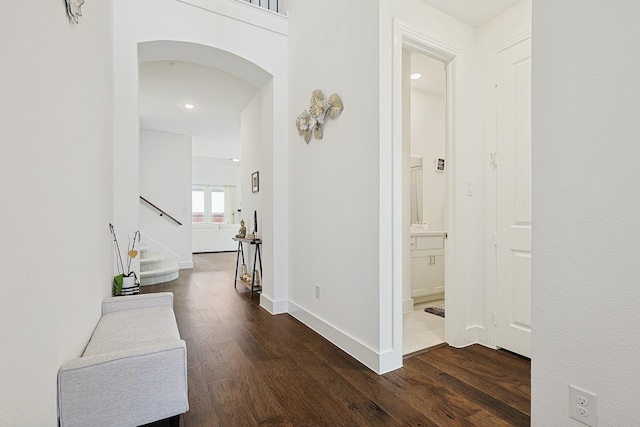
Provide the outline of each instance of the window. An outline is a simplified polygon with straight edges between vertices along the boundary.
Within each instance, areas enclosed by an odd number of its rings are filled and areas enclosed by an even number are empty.
[[[211,203],[210,206],[211,218],[211,222],[216,223],[225,223],[224,207],[225,209],[225,196],[223,187],[212,187],[210,190]]]
[[[203,188],[196,188],[195,185],[192,191],[192,223],[200,223],[204,222],[205,216],[205,193]]]
[[[206,184],[204,185],[192,185],[192,223],[225,223],[229,218],[229,222],[233,222],[234,212],[232,211],[233,197],[233,187],[218,186]]]

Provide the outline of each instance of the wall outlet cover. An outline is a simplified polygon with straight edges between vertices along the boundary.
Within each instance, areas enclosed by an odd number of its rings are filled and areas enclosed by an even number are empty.
[[[586,425],[593,427],[597,427],[597,397],[594,393],[584,390],[572,385],[569,385],[569,416],[572,418],[577,420]]]

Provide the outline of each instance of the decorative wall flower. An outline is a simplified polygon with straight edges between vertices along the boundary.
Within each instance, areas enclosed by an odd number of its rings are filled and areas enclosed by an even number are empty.
[[[330,96],[328,101],[330,106],[329,111],[328,113],[330,118],[333,119],[337,118],[343,110],[343,104],[341,98],[335,93]]]
[[[74,23],[78,24],[78,18],[82,15],[81,8],[84,3],[84,0],[66,0],[67,13],[69,17]]]
[[[312,95],[310,101],[310,114],[316,117],[324,116],[324,111],[325,107],[324,96],[322,92],[318,88],[312,92]]]
[[[306,143],[308,143],[310,139],[311,127],[311,118],[308,112],[306,110],[300,115],[299,115],[296,121],[296,124],[299,135],[303,136]]]
[[[317,89],[312,92],[309,111],[305,110],[296,118],[296,125],[299,135],[304,137],[305,142],[308,144],[311,138],[311,133],[317,139],[322,139],[324,123],[327,116],[332,119],[336,118],[340,115],[344,108],[341,98],[335,93],[330,96],[327,102],[324,98],[324,96],[321,90]]]

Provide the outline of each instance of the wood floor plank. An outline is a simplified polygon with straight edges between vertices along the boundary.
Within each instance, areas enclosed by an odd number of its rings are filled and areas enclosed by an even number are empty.
[[[473,359],[467,358],[464,353],[450,347],[444,347],[436,352],[432,352],[416,357],[443,371],[450,373],[463,381],[508,404],[523,412],[530,412],[530,397],[526,393],[527,386],[520,380],[514,377],[508,372],[503,369],[493,369]]]
[[[192,368],[188,368],[188,389],[189,409],[188,413],[193,414],[204,412],[209,412],[213,410],[213,403],[207,385],[202,381],[200,375],[193,375],[193,369],[199,369],[191,367]]]
[[[225,380],[208,384],[208,387],[217,417],[221,426],[247,426],[258,425],[251,415],[249,406],[254,402],[247,401],[232,379]]]
[[[331,365],[312,352],[306,352],[304,353],[296,352],[291,355],[299,365],[304,366],[304,370],[321,386],[338,398],[348,410],[354,414],[364,425],[372,427],[377,426],[385,427],[398,426],[401,424],[396,421],[380,407],[361,393],[336,372]]]
[[[249,299],[249,292],[243,288],[234,289],[235,253],[194,254],[194,269],[181,271],[178,279],[168,283],[142,287],[142,293],[173,291],[176,317],[181,335],[187,344],[189,395],[190,410],[180,419],[182,427],[257,426],[419,426],[423,427],[478,426],[528,426],[530,422],[530,363],[524,358],[479,346],[456,349],[446,346],[405,359],[405,367],[384,375],[376,374],[288,314],[273,316],[259,306],[259,295]],[[166,427],[161,423],[155,427]]]
[[[306,344],[309,349],[327,360],[340,375],[345,380],[399,423],[406,426],[438,426],[435,422],[416,409],[403,399],[396,395],[386,376],[380,376],[367,369],[362,370],[360,364],[329,343],[315,340]]]
[[[523,357],[506,351],[497,351],[481,345],[473,345],[465,347],[468,352],[468,357],[479,360],[488,367],[508,372],[523,383],[525,396],[530,395],[530,381],[531,369],[529,359]]]
[[[218,420],[216,413],[214,409],[209,409],[211,410],[196,412],[190,411],[183,415],[182,418],[180,427],[223,427]]]
[[[462,381],[445,372],[439,370],[418,358],[412,358],[405,360],[403,371],[411,371],[412,375],[431,379],[451,392],[459,395],[463,397],[468,401],[493,414],[499,418],[507,422],[508,425],[524,426],[529,424],[530,414],[524,413]]]
[[[354,426],[365,426],[356,419],[337,398],[323,388],[318,386],[317,382],[307,374],[304,368],[289,357],[278,359],[271,359],[255,362],[256,368],[282,406],[290,420],[298,425]]]
[[[247,402],[250,402],[249,408],[255,420],[259,423],[263,421],[283,415],[283,411],[278,401],[273,395],[261,377],[256,371],[254,364],[250,361],[236,345],[229,345],[221,352],[223,358],[234,362],[230,364],[231,376],[234,380],[237,387],[240,391]]]

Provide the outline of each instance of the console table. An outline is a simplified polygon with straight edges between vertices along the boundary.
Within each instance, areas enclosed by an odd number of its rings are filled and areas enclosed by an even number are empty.
[[[254,293],[260,293],[262,289],[261,285],[263,276],[262,273],[261,248],[261,239],[256,239],[238,238],[234,237],[233,240],[238,242],[237,256],[236,261],[236,269],[234,279],[234,288],[236,288],[237,284],[241,283],[251,291],[250,297],[252,298]],[[247,281],[238,276],[240,263],[240,259],[244,265],[245,263],[244,248],[244,244],[250,245],[255,245],[255,249],[253,263],[253,270],[251,273],[251,281]],[[256,283],[256,268],[257,264],[259,266],[260,282],[259,286]]]

